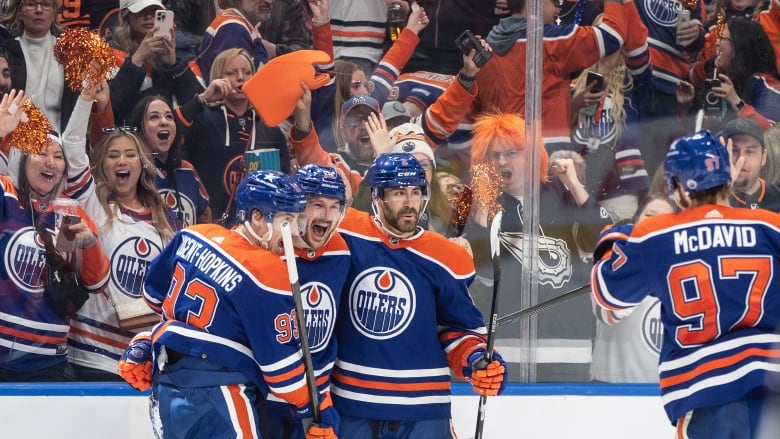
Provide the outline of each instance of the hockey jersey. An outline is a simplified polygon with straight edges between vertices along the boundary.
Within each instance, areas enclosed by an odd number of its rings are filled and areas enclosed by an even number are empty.
[[[197,171],[190,162],[183,160],[178,168],[174,170],[175,175],[169,177],[166,173],[164,164],[155,159],[155,164],[157,168],[157,174],[155,184],[161,197],[174,213],[184,227],[200,223],[210,223],[212,219],[211,210],[209,204],[209,196],[201,181]]]
[[[560,149],[570,149],[569,138],[571,116],[570,75],[584,69],[621,48],[626,33],[625,6],[612,2],[605,2],[604,22],[596,27],[571,25],[565,26],[546,25],[544,29],[542,77],[542,133],[545,145],[550,153]],[[505,54],[498,54],[482,67],[477,78],[479,90],[475,112],[494,111],[525,113],[526,53],[527,36],[524,28],[518,39]],[[490,34],[486,40],[492,42]]]
[[[47,200],[33,200],[32,205],[33,212],[20,206],[16,191],[8,176],[0,176],[0,243],[4,263],[0,267],[0,349],[0,368],[15,371],[32,371],[46,368],[66,361],[67,347],[66,336],[69,329],[69,322],[56,314],[44,298],[46,260],[46,250],[33,222],[33,217],[40,218],[47,230],[54,236],[55,214],[51,211]],[[98,294],[108,281],[108,260],[98,244],[82,250],[83,259],[78,270],[79,278],[86,288]],[[97,236],[98,230],[81,209],[79,214]],[[69,254],[62,254],[68,262],[72,262]]]
[[[159,254],[166,243],[151,222],[151,214],[148,208],[140,212],[133,211],[120,207],[118,203],[110,202],[109,206],[116,214],[113,220],[107,221],[105,214],[95,216],[101,224],[100,229],[103,248],[110,261],[110,280],[103,294],[90,297],[72,320],[72,329],[68,335],[69,353],[69,360],[74,364],[117,374],[117,362],[125,350],[135,333],[146,328],[130,331],[121,327],[120,320],[134,316],[141,316],[152,313],[142,299],[142,286],[152,260]]]
[[[322,392],[329,389],[331,371],[335,362],[338,345],[334,333],[342,291],[346,284],[350,261],[350,252],[344,239],[336,232],[324,247],[316,250],[296,248],[296,262],[299,273],[300,284],[308,338],[318,389]],[[292,415],[288,405],[273,395],[268,395],[266,406],[270,414],[287,417]]]
[[[336,333],[340,348],[332,376],[331,390],[335,406],[340,414],[369,419],[411,421],[450,417],[450,365],[457,376],[462,377],[462,356],[474,345],[485,340],[486,331],[482,317],[469,296],[467,288],[474,277],[473,262],[465,250],[438,234],[420,230],[411,238],[399,239],[387,235],[367,213],[349,209],[340,230],[352,254],[346,293],[342,300]]]
[[[741,398],[753,389],[779,382],[780,372],[777,362],[779,351],[780,300],[776,297],[780,282],[773,272],[780,269],[780,216],[763,210],[752,210],[715,205],[704,205],[676,214],[661,215],[645,219],[636,225],[628,239],[614,243],[610,256],[596,263],[592,271],[593,298],[600,306],[613,311],[634,306],[647,296],[654,296],[661,301],[661,320],[664,326],[659,369],[660,387],[666,412],[672,423],[687,412],[702,407],[727,404]]]
[[[203,36],[197,57],[190,65],[196,76],[201,81],[204,88],[210,83],[210,70],[215,57],[225,50],[232,48],[240,48],[245,50],[251,55],[256,67],[260,66],[268,62],[268,55],[259,32],[239,10],[232,8],[221,10],[210,24]]]
[[[156,358],[160,358],[162,346],[182,354],[205,359],[242,374],[265,394],[269,392],[299,407],[309,402],[300,351],[294,324],[294,306],[285,264],[276,254],[253,245],[236,232],[214,225],[197,225],[177,233],[173,240],[151,264],[144,285],[144,297],[150,307],[162,315],[162,323],[154,328],[152,338]],[[191,383],[195,386],[208,386],[214,383]]]

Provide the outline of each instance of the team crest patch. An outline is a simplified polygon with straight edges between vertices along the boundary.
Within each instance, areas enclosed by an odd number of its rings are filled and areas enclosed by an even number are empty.
[[[170,207],[173,212],[177,213],[181,212],[183,213],[183,217],[184,227],[185,227],[195,224],[195,206],[192,200],[182,192],[180,192],[177,198],[175,191],[168,188],[159,189],[160,197],[165,201],[166,205]],[[179,205],[179,201],[181,201],[181,206]]]
[[[682,8],[681,2],[665,0],[644,0],[644,7],[646,14],[652,22],[662,27],[675,26],[679,12]]]
[[[142,237],[135,236],[127,239],[120,243],[115,249],[110,258],[111,264],[111,282],[114,287],[123,294],[132,298],[140,298],[143,284],[149,265],[153,258],[160,254],[161,249],[158,244]]]
[[[410,324],[415,313],[416,299],[410,280],[399,271],[385,267],[374,267],[361,273],[357,276],[350,289],[350,317],[357,330],[370,339],[383,340],[392,338],[404,332]]]
[[[44,288],[42,276],[45,269],[45,246],[33,227],[24,227],[15,232],[10,238],[4,252],[4,267],[9,278],[20,290],[32,293],[42,293]]]
[[[301,294],[304,310],[307,332],[310,348],[312,352],[319,352],[326,348],[334,330],[336,312],[337,312],[334,294],[328,286],[322,283],[316,282],[311,282],[303,285],[301,289]]]
[[[642,317],[642,338],[646,347],[652,352],[656,354],[660,354],[663,338],[663,326],[660,317],[660,301],[655,301],[655,303],[647,309]]]

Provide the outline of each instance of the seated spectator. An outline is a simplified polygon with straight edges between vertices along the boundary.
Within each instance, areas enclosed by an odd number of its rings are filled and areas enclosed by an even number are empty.
[[[760,175],[761,170],[767,161],[767,149],[765,143],[764,136],[758,123],[751,119],[738,118],[728,123],[721,135],[726,141],[731,140],[731,155],[732,165],[738,173],[732,181],[732,190],[729,197],[729,204],[734,207],[743,207],[753,209],[759,208],[780,212],[780,187],[773,184],[768,184]],[[737,169],[737,162],[743,158],[742,166]]]
[[[522,239],[531,232],[524,226],[523,211],[525,191],[525,122],[518,114],[481,114],[475,121],[471,165],[491,165],[500,175],[500,194],[495,202],[503,211],[499,235],[501,244],[500,259],[502,277],[499,288],[499,315],[507,315],[520,309],[524,300],[533,305],[589,283],[589,263],[579,254],[594,250],[600,230],[609,222],[600,216],[600,208],[579,179],[572,159],[559,159],[552,163],[552,178],[548,178],[548,156],[545,148],[540,149],[539,174],[540,178],[539,209],[538,254],[529,259],[539,264],[538,297],[524,299],[517,291],[523,271],[522,260]],[[523,366],[530,364],[532,377],[539,381],[588,381],[595,322],[586,301],[569,301],[520,324],[508,324],[497,329],[496,344],[509,365],[508,371],[515,380],[521,379]],[[484,316],[490,313],[493,272],[489,241],[491,206],[476,196],[462,235],[470,242],[477,271],[477,279],[470,287],[472,298]],[[526,336],[527,330],[534,331],[539,337],[532,346]],[[472,188],[486,183],[472,179]],[[533,354],[523,354],[533,349]],[[537,145],[543,145],[540,138]]]
[[[39,235],[38,229],[42,228],[51,236],[57,228],[71,235],[76,244],[75,252],[57,252],[78,275],[78,280],[93,293],[90,300],[102,298],[100,294],[108,280],[109,264],[97,237],[98,229],[87,214],[79,207],[76,213],[82,220],[70,225],[56,224],[51,202],[61,196],[65,187],[69,164],[58,136],[50,135],[44,148],[40,153],[26,153],[21,156],[18,172],[18,183],[14,184],[10,177],[0,175],[0,193],[3,205],[0,211],[0,245],[4,254],[15,256],[0,267],[0,325],[0,381],[61,381],[72,378],[67,362],[67,334],[71,330],[69,316],[55,312],[46,283],[46,250],[38,243],[53,239]],[[24,92],[11,91],[0,99],[0,137],[5,137],[17,126],[24,112],[11,109],[22,107]],[[41,337],[41,330],[45,330],[47,337]]]
[[[200,179],[197,171],[191,163],[181,158],[180,143],[181,136],[178,135],[174,113],[170,104],[163,96],[150,96],[139,101],[131,114],[130,121],[131,126],[138,127],[140,136],[151,152],[157,169],[156,186],[162,198],[184,227],[199,223],[211,223],[212,219],[208,194]]]
[[[1,19],[16,38],[4,40],[0,45],[6,48],[9,55],[8,59],[13,88],[19,90],[23,89],[37,107],[42,110],[56,132],[60,132],[66,127],[79,94],[65,85],[64,68],[55,60],[53,49],[63,27],[57,20],[57,0],[18,0],[11,11]]]
[[[183,82],[174,80],[174,73],[185,69],[187,61],[177,61],[176,52],[176,32],[172,29],[168,36],[154,36],[156,28],[155,11],[165,8],[160,0],[121,0],[120,7],[119,22],[108,40],[114,51],[118,72],[109,82],[111,99],[115,120],[122,124],[129,118],[132,109],[141,97],[160,94],[170,100],[175,97],[181,101],[191,98],[190,88],[182,86]]]
[[[176,108],[177,130],[183,134],[183,158],[189,161],[198,171],[209,196],[209,200],[213,216],[224,224],[233,224],[235,206],[232,201],[234,189],[245,173],[243,158],[245,151],[259,149],[272,148],[279,149],[281,172],[290,173],[290,156],[285,137],[279,127],[267,127],[250,104],[242,89],[243,84],[255,73],[254,62],[247,51],[234,48],[225,51],[215,58],[210,72],[213,79],[205,91]]]

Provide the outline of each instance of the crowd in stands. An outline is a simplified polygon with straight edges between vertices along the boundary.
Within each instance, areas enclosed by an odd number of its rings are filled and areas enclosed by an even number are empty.
[[[526,0],[122,0],[82,1],[8,0],[0,12],[0,136],[7,137],[22,120],[22,99],[30,99],[52,125],[51,139],[42,153],[23,152],[5,140],[0,145],[0,248],[5,253],[0,275],[0,381],[41,380],[119,381],[115,365],[133,335],[153,324],[141,292],[147,267],[180,228],[214,221],[229,227],[236,224],[235,189],[245,174],[246,151],[276,149],[281,172],[292,174],[307,163],[339,167],[347,177],[355,208],[371,212],[370,193],[363,176],[377,153],[411,152],[427,172],[429,201],[419,225],[453,239],[473,254],[478,275],[469,292],[483,315],[488,315],[493,278],[488,241],[488,208],[477,192],[492,182],[478,181],[472,167],[486,162],[498,170],[493,185],[504,214],[500,232],[504,273],[499,315],[507,314],[587,284],[595,240],[604,225],[636,220],[641,206],[671,208],[658,175],[671,139],[705,128],[729,142],[741,172],[735,179],[731,205],[780,211],[780,61],[780,0],[672,0],[658,3],[627,0],[544,0],[541,72],[526,72],[527,6]],[[624,381],[656,379],[640,364],[628,373],[616,350],[645,343],[649,361],[658,353],[657,336],[645,337],[643,324],[632,325],[625,336],[600,327],[610,316],[595,316],[586,297],[501,328],[497,342],[514,381]],[[51,203],[62,196],[79,200],[82,225],[70,227],[78,237],[76,251],[64,255],[92,294],[76,313],[58,316],[41,297],[44,247],[31,234],[39,222],[54,234],[63,226]],[[316,90],[301,84],[293,112],[279,125],[270,125],[242,87],[269,62],[304,50],[324,51],[331,61],[313,66],[329,80]],[[64,29],[85,25],[106,38],[116,63],[107,80],[72,91],[52,51]],[[524,233],[538,236],[538,293],[530,298],[518,292]],[[527,160],[535,149],[539,154],[538,232],[523,229]],[[526,144],[526,81],[539,79],[541,100],[541,136]],[[397,39],[389,38],[386,8],[398,3],[409,19]],[[173,10],[176,27],[167,34],[157,34],[156,10]],[[464,54],[454,42],[465,29],[479,36],[480,46]],[[484,66],[474,61],[480,50],[493,53]]]

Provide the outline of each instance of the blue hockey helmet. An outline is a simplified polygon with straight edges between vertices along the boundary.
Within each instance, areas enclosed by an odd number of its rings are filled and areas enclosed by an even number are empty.
[[[727,184],[731,181],[729,156],[726,149],[710,132],[705,130],[675,140],[671,145],[667,153],[664,165],[664,174],[667,192],[671,197],[675,191],[677,181],[692,196],[712,188]]]
[[[413,187],[417,186],[422,187],[423,193],[427,194],[427,183],[425,171],[419,162],[412,154],[404,152],[398,153],[388,153],[377,156],[367,172],[365,177],[369,186],[374,190],[380,190],[392,187]]]
[[[338,172],[334,168],[310,164],[299,169],[294,178],[307,196],[319,196],[338,200],[345,204],[346,201],[346,191],[345,184]]]
[[[301,213],[304,209],[306,204],[306,196],[296,181],[292,177],[277,171],[261,170],[251,172],[240,182],[235,192],[236,202],[236,215],[239,221],[248,220],[252,211],[256,209],[263,213],[266,222],[271,222],[275,213],[279,212]]]

